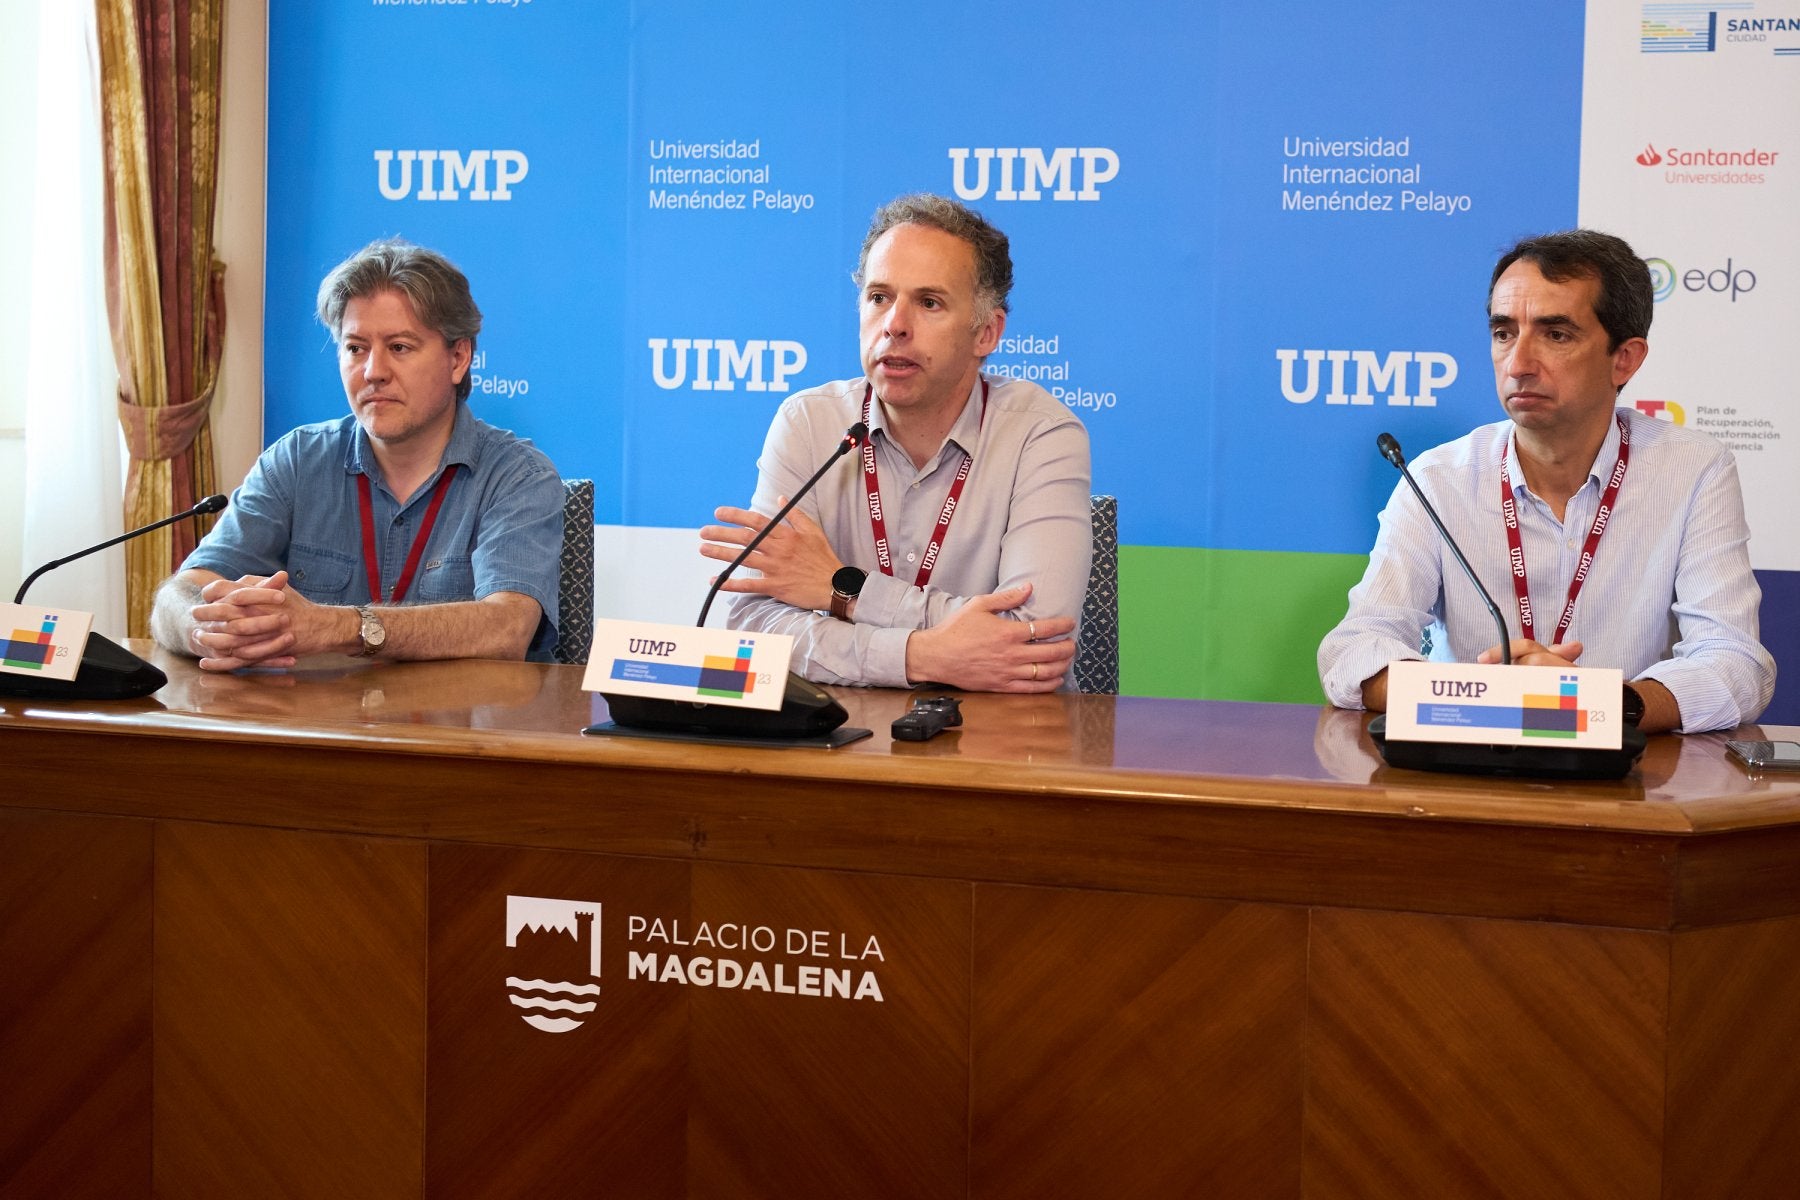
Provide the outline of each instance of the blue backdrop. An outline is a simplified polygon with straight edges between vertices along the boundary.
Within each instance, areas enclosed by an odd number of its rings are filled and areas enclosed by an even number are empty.
[[[1496,37],[1492,8],[1426,3],[1124,4],[1105,14],[1069,0],[972,6],[927,0],[897,11],[804,0],[784,4],[503,2],[330,4],[272,0],[266,428],[270,435],[344,411],[328,339],[312,317],[312,294],[325,270],[372,237],[397,233],[448,252],[468,272],[486,316],[473,401],[486,419],[529,435],[569,474],[595,478],[602,525],[698,527],[716,504],[748,500],[757,450],[777,403],[804,385],[858,374],[851,267],[871,209],[904,190],[959,194],[1010,233],[1017,268],[1013,316],[992,368],[1037,379],[1080,413],[1094,438],[1095,489],[1119,496],[1122,540],[1131,546],[1309,555],[1363,555],[1394,476],[1372,447],[1382,429],[1416,452],[1499,416],[1485,346],[1483,289],[1495,253],[1520,235],[1576,223],[1582,118],[1583,6],[1548,0],[1510,5],[1506,23],[1530,38]],[[1327,622],[1343,609],[1337,582],[1317,602]]]

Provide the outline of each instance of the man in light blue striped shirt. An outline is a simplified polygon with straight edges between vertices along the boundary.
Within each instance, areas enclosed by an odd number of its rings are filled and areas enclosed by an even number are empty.
[[[1418,456],[1410,468],[1506,616],[1514,663],[1618,667],[1627,679],[1625,710],[1646,732],[1722,730],[1758,718],[1773,693],[1776,664],[1758,640],[1759,589],[1752,574],[1741,491],[1732,453],[1709,436],[1615,406],[1619,392],[1645,360],[1654,299],[1649,270],[1625,242],[1608,234],[1577,230],[1524,240],[1500,258],[1490,281],[1489,315],[1496,388],[1508,418]],[[1385,710],[1387,663],[1420,657],[1422,639],[1435,660],[1500,662],[1493,620],[1404,481],[1385,507],[1367,572],[1350,594],[1349,612],[1319,647],[1319,668],[1326,695],[1337,706]],[[1516,540],[1504,514],[1508,488],[1516,511]],[[1598,520],[1609,484],[1619,482],[1605,520]]]

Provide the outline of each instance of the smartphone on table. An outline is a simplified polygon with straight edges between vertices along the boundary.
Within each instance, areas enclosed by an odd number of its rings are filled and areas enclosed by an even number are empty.
[[[1727,740],[1726,745],[1729,752],[1746,766],[1758,770],[1800,770],[1800,742],[1759,740]]]

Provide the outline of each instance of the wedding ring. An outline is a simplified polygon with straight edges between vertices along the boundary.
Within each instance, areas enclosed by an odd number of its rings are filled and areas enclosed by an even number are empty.
[[[1032,680],[1036,681],[1039,677],[1039,671],[1038,664],[1034,661],[1030,664],[1032,669]]]
[[[1028,621],[1028,632],[1030,641],[1036,642],[1035,622],[1033,621]]]

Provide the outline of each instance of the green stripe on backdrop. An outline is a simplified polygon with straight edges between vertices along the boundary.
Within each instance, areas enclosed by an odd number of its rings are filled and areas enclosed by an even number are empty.
[[[1316,704],[1324,702],[1316,671],[1316,645],[1345,612],[1347,592],[1363,574],[1368,556],[1132,546],[1120,546],[1121,691],[1130,695]]]

